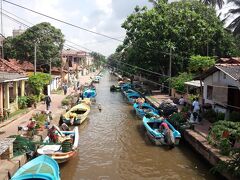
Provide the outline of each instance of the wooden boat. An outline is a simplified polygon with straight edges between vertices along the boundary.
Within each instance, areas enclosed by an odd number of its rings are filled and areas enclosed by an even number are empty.
[[[76,127],[71,131],[60,131],[58,127],[56,127],[59,134],[58,140],[59,142],[55,144],[43,145],[37,150],[37,153],[41,155],[47,155],[55,160],[59,163],[63,163],[67,161],[74,156],[77,152],[79,140],[78,127]],[[49,137],[46,137],[44,140],[45,144],[47,142],[49,142]]]
[[[122,88],[118,85],[114,86],[116,85],[112,85],[111,87],[110,85],[110,90],[111,92],[120,91],[121,89]]]
[[[144,103],[140,105],[139,103],[134,103],[134,104],[133,106],[136,112],[137,116],[140,116],[138,117],[143,118],[146,114],[147,113],[152,113],[154,115],[159,115],[158,110],[157,110],[149,104],[148,103]]]
[[[60,180],[60,172],[59,167],[56,161],[53,159],[45,155],[42,155],[30,161],[21,167],[14,175],[11,179],[12,180],[28,180],[32,179],[43,180]]]
[[[132,88],[132,85],[129,83],[124,83],[119,86],[121,86],[121,90],[124,91],[128,90],[128,89]]]
[[[162,122],[166,122],[168,125],[172,133],[173,141],[174,145],[178,145],[181,137],[181,134],[165,119],[158,117],[160,116],[155,117],[157,116],[148,117],[144,116],[143,119],[143,124],[146,129],[147,133],[147,134],[152,141],[157,145],[169,145],[165,140],[172,137],[165,137],[164,133],[163,132],[159,132],[159,127]]]
[[[128,101],[130,104],[134,104],[135,103],[137,98],[141,97],[141,95],[140,94],[136,92],[131,92],[133,93],[128,93],[127,96]]]
[[[81,103],[73,107],[63,115],[63,122],[67,124],[68,125],[79,125],[84,122],[84,121],[87,117],[90,112],[90,102],[88,103],[84,101],[81,102]]]
[[[96,90],[94,89],[87,89],[83,91],[83,97],[86,98],[95,98],[97,94],[96,95]]]

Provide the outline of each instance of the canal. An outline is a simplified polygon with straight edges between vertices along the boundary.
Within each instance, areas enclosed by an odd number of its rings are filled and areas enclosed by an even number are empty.
[[[120,92],[113,93],[109,91],[111,85],[116,83],[116,78],[106,72],[98,85],[96,85],[97,91],[97,103],[101,103],[102,109],[101,113],[96,106],[92,106],[88,121],[87,119],[79,128],[80,134],[79,152],[75,157],[65,164],[61,165],[61,178],[64,180],[97,179],[112,179],[116,180],[121,179],[131,180],[146,179],[179,179],[196,180],[205,179],[209,180],[217,178],[209,173],[210,166],[202,159],[187,145],[183,143],[171,150],[161,147],[153,145],[149,140],[145,133],[141,120],[137,118],[133,112],[132,106],[126,103],[126,100]]]

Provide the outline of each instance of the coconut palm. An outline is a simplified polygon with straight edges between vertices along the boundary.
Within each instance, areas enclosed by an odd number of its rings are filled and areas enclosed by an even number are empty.
[[[238,7],[234,9],[230,9],[228,13],[234,15],[239,15],[229,24],[228,29],[229,27],[232,31],[233,30],[234,35],[240,35],[240,0],[228,0],[228,3],[233,3],[235,8],[236,7]]]
[[[199,1],[209,6],[215,7],[218,6],[219,8],[220,9],[221,9],[224,3],[224,0],[201,0]]]

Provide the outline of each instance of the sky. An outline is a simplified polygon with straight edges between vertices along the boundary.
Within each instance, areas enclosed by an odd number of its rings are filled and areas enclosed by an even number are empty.
[[[9,1],[53,17],[93,31],[107,35],[118,39],[123,40],[125,35],[125,30],[120,26],[133,11],[136,5],[143,6],[145,5],[151,8],[151,4],[146,0],[7,0]],[[7,11],[22,19],[18,19],[18,20],[30,26],[43,22],[49,22],[55,27],[60,29],[65,36],[67,46],[73,46],[78,49],[87,51],[84,49],[81,46],[93,51],[95,51],[107,56],[115,52],[116,47],[122,42],[116,41],[81,30],[33,13],[10,4],[3,1],[2,7],[4,13],[12,17],[17,18],[7,12]],[[7,37],[12,35],[13,29],[26,29],[25,26],[15,22],[3,15],[3,35]],[[78,44],[79,46],[74,45],[71,42]]]

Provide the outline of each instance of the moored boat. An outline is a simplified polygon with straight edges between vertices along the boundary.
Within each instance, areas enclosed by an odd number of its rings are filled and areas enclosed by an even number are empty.
[[[90,108],[89,104],[85,103],[87,102],[83,102],[73,107],[63,115],[63,122],[67,124],[68,125],[79,125],[85,121],[87,117],[90,112]]]
[[[128,101],[130,104],[134,104],[135,103],[137,98],[141,97],[141,95],[140,94],[136,92],[131,92],[133,93],[128,93],[127,96]]]
[[[155,117],[157,116],[148,117],[144,116],[143,119],[143,124],[146,129],[147,133],[147,134],[152,141],[157,145],[169,145],[169,143],[165,140],[170,139],[171,139],[173,144],[176,145],[178,145],[181,137],[181,134],[165,119],[158,117],[160,116]],[[171,131],[171,137],[165,137],[165,135],[164,133],[159,131],[159,126],[160,126],[162,122],[168,123],[167,124]]]
[[[121,89],[122,88],[118,85],[114,86],[116,85],[112,85],[111,87],[110,85],[110,90],[111,92],[120,91]]]
[[[152,113],[154,115],[158,115],[158,110],[157,110],[149,104],[147,103],[142,103],[141,105],[138,103],[134,103],[134,104],[133,106],[136,112],[137,116],[140,116],[138,117],[142,118],[148,113]]]
[[[128,89],[132,88],[132,85],[129,83],[124,83],[119,86],[121,86],[121,90],[124,91],[128,90]]]
[[[28,180],[32,179],[45,180],[60,180],[60,172],[59,167],[56,161],[53,159],[45,155],[42,155],[30,161],[21,167],[14,175],[11,179],[12,180]]]
[[[126,94],[134,93],[138,93],[136,91],[132,89],[129,89],[125,91],[121,91],[123,92],[126,97],[128,95]]]
[[[63,163],[67,161],[74,156],[77,152],[79,140],[78,127],[76,127],[71,131],[60,131],[59,128],[56,127],[59,134],[58,138],[58,142],[54,144],[44,145],[40,146],[40,147],[37,151],[37,153],[42,155],[44,154],[49,156],[55,160],[59,163]],[[44,142],[49,142],[49,137],[44,138]]]
[[[95,98],[97,94],[96,95],[96,90],[94,89],[87,89],[83,91],[83,97],[86,98]]]

